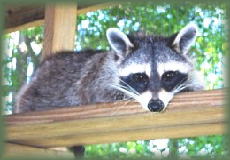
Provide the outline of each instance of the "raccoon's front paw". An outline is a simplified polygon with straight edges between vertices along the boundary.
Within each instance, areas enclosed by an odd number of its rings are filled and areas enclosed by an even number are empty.
[[[77,158],[79,158],[84,157],[85,149],[85,147],[83,146],[72,146],[74,147],[70,147],[69,149],[72,153],[73,151],[74,156]]]

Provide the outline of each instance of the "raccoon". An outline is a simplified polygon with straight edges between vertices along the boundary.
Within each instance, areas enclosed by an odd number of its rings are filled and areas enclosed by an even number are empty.
[[[201,90],[203,87],[202,83],[197,79],[195,70],[193,64],[188,55],[188,51],[195,41],[197,29],[195,25],[189,24],[178,32],[170,36],[160,36],[139,34],[127,35],[116,28],[109,28],[106,33],[107,38],[112,50],[110,51],[94,51],[88,50],[80,52],[62,52],[55,55],[44,60],[35,72],[30,82],[22,87],[18,94],[16,104],[16,113],[45,110],[55,108],[76,106],[104,102],[113,102],[118,100],[133,99],[139,102],[143,108],[152,112],[162,112],[176,93],[183,91],[188,91]]]

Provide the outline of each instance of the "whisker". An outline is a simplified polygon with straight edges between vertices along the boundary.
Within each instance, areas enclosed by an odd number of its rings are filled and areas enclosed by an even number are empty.
[[[187,79],[187,77],[186,77],[182,79],[181,79],[179,83],[175,86],[174,86],[173,90],[176,89],[181,85],[187,82],[182,83],[183,81]]]
[[[177,93],[181,91],[182,89],[183,87],[183,89],[187,87],[188,83],[187,82],[189,81],[185,81],[184,83],[182,82],[188,78],[186,77],[182,79],[181,80],[176,86],[173,86],[175,87],[171,90],[173,90],[173,93]]]
[[[180,85],[174,90],[173,89],[173,93],[177,93],[184,89],[185,88],[189,86],[186,84],[182,84]]]
[[[137,96],[139,96],[135,93],[128,90],[128,88],[121,85],[119,85],[111,84],[112,87],[125,93],[129,96],[135,99],[137,99]]]
[[[199,85],[199,83],[186,83],[188,84],[183,84],[178,87],[175,91],[172,92],[177,93],[186,88],[189,87],[196,85],[196,84]]]
[[[125,84],[128,88],[129,89],[133,92],[138,95],[140,95],[140,93],[139,93],[132,87],[124,81],[121,79],[120,80],[121,82]],[[122,84],[122,86],[123,86],[123,85]],[[125,87],[125,86],[124,85],[124,87]]]

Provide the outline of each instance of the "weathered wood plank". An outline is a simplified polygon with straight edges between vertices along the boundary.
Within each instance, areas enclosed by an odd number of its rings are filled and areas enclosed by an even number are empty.
[[[26,6],[22,5],[24,6],[8,6],[6,9],[5,18],[6,16],[5,23],[5,32],[8,33],[13,32],[18,30],[27,29],[25,28],[40,26],[44,24],[45,8],[43,5],[35,5],[31,6],[31,5]],[[78,8],[76,5],[77,13],[78,15],[93,11],[95,11],[99,9],[103,9],[113,5],[117,5],[114,3],[104,3],[87,5],[83,4],[79,3],[81,4],[78,4]]]
[[[80,135],[69,135],[57,137],[43,138],[37,137],[36,139],[17,141],[19,143],[31,145],[38,147],[50,148],[53,147],[62,147],[60,146],[70,147],[76,145],[99,144],[128,141],[135,140],[149,140],[153,139],[172,138],[181,138],[201,136],[208,135],[219,135],[225,133],[225,127],[223,123],[211,123],[209,124],[202,124],[188,125],[190,124],[183,125],[166,127],[154,128],[148,128],[134,129],[118,131],[108,131],[104,130],[103,132],[87,133]]]
[[[76,26],[76,14],[77,10],[75,5],[71,4],[58,4],[54,5],[48,5],[45,10],[45,28],[43,48],[43,52],[42,54],[43,58],[46,58],[59,51],[64,51],[68,50],[70,51],[74,49],[75,36]]]
[[[6,116],[7,130],[7,140],[9,141],[41,147],[53,147],[70,146],[78,144],[83,144],[106,143],[131,140],[144,139],[189,137],[205,135],[223,134],[225,121],[224,114],[224,90],[215,90],[211,91],[207,91],[184,93],[178,94],[169,105],[168,109],[163,113],[151,113],[142,109],[137,102],[128,101],[105,104],[98,104],[86,106],[58,109],[39,112],[33,112],[8,116]]]

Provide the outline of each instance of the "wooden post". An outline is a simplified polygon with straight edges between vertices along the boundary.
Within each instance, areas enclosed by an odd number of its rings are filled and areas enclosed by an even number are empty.
[[[50,56],[55,53],[59,51],[69,50],[73,50],[74,48],[75,33],[76,27],[76,19],[77,5],[73,4],[54,4],[56,5],[52,5],[46,6],[45,11],[45,25],[44,23],[45,28],[43,50],[42,57],[45,58]]]

